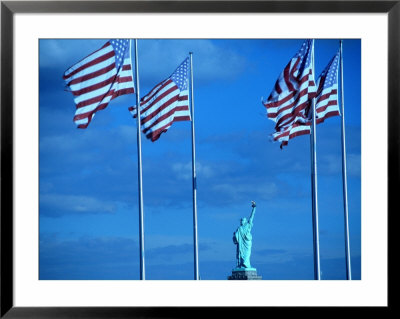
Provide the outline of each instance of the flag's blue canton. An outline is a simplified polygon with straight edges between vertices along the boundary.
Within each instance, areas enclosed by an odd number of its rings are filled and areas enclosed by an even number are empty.
[[[176,83],[178,87],[181,91],[186,90],[188,85],[187,82],[187,77],[189,66],[189,58],[186,58],[184,62],[179,66],[171,76],[171,79]]]
[[[331,63],[331,64],[324,73],[326,73],[322,76],[326,76],[325,84],[324,87],[328,87],[333,86],[336,82],[337,84],[337,72],[339,61],[339,52],[334,58]]]
[[[297,57],[301,59],[306,58],[304,61],[304,65],[301,67],[305,68],[309,67],[309,66],[311,62],[311,55],[309,51],[310,51],[311,47],[311,41],[313,40],[306,40],[303,44],[301,48],[297,54]]]
[[[115,60],[117,71],[123,63],[125,58],[129,58],[129,40],[127,39],[112,39],[114,40],[110,40],[110,42],[113,47],[115,54]]]

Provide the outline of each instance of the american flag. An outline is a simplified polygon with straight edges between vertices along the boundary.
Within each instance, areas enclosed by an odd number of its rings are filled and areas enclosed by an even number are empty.
[[[289,138],[302,134],[299,130],[295,135],[286,134],[286,132],[289,128],[309,121],[308,116],[310,105],[310,100],[315,96],[317,89],[314,80],[312,55],[313,47],[313,40],[305,40],[300,49],[286,66],[276,82],[273,90],[268,99],[263,103],[267,110],[268,118],[272,120],[276,123],[275,128],[276,133],[273,134],[274,140],[280,140],[278,137],[283,131]]]
[[[340,51],[338,51],[320,75],[317,82],[317,87],[318,87],[315,99],[316,121],[317,124],[324,122],[325,119],[334,116],[340,116],[340,113],[338,105],[338,69],[340,57]],[[279,131],[272,134],[273,140],[281,142],[281,147],[287,145],[289,139],[301,135],[310,134],[310,129],[311,121],[305,122],[307,123],[295,122],[283,128]]]
[[[162,133],[166,132],[175,121],[191,121],[188,99],[188,82],[189,58],[186,58],[183,62],[174,72],[171,76],[157,85],[145,96],[140,100],[141,120],[141,127],[143,132],[147,138],[154,142],[159,138]],[[136,106],[128,109],[135,118],[137,116]]]
[[[99,49],[77,63],[65,71],[63,78],[67,86],[74,96],[74,101],[76,105],[76,111],[73,119],[78,128],[86,128],[93,118],[96,112],[105,108],[111,100],[121,95],[135,93],[133,82],[129,43],[129,39],[114,39],[109,41]]]
[[[321,74],[319,77],[317,84],[318,87],[316,101],[316,112],[317,116],[316,120],[317,124],[321,123],[327,118],[334,116],[340,116],[340,113],[338,105],[338,69],[340,57],[340,51],[338,51]]]

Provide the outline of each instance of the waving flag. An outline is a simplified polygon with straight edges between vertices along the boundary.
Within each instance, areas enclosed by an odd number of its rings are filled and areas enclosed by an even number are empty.
[[[134,87],[131,70],[132,70],[131,64],[129,43],[129,39],[114,39],[109,41],[101,48],[80,61],[65,71],[63,78],[74,96],[74,101],[76,105],[76,110],[74,120],[78,128],[86,128],[93,118],[96,112],[105,108],[111,100],[121,95],[134,93]]]
[[[338,68],[340,57],[340,51],[338,51],[321,74],[318,80],[318,87],[316,101],[316,109],[317,119],[316,117],[317,124],[321,123],[327,118],[334,116],[340,115],[338,104]]]
[[[186,58],[180,66],[175,71],[171,76],[157,85],[145,96],[140,101],[140,115],[142,132],[153,142],[157,140],[162,133],[166,132],[175,121],[191,121],[188,99],[188,82],[189,58]],[[136,106],[128,109],[135,118],[137,115]]]
[[[272,120],[276,123],[275,127],[276,133],[285,131],[293,125],[297,126],[308,121],[308,111],[310,107],[310,100],[315,96],[317,89],[314,80],[312,55],[313,47],[313,40],[306,40],[302,45],[300,49],[286,66],[276,82],[275,86],[268,99],[263,103],[267,110],[268,118]]]
[[[340,116],[340,113],[338,105],[338,69],[340,57],[340,52],[338,51],[323,71],[319,77],[317,83],[318,88],[316,98],[315,97],[316,121],[317,124],[322,123],[326,119],[333,116]],[[307,134],[310,134],[310,128],[311,122],[310,121],[303,123],[295,122],[272,134],[274,140],[281,142],[283,146],[288,144],[288,140],[296,136]]]
[[[311,116],[311,112],[309,112],[311,104],[311,99],[315,96],[316,122],[318,124],[324,122],[325,119],[333,116],[340,115],[338,104],[338,69],[340,57],[340,52],[338,51],[328,64],[319,77],[317,82],[317,86],[311,82],[308,83],[313,87],[308,92],[309,104],[304,108],[305,103],[304,98],[301,104],[301,111],[295,118],[291,117],[292,121],[288,121],[280,125],[276,125],[276,132],[272,134],[272,140],[281,142],[281,147],[287,145],[290,139],[301,135],[310,134]],[[275,89],[268,100],[264,105],[267,107],[268,117],[274,119],[274,113],[268,111],[268,108],[273,109],[268,102],[275,93],[277,86],[281,87],[280,81],[282,77],[282,75],[275,86]],[[285,93],[290,96],[289,89]],[[294,61],[292,59],[286,68]],[[302,93],[301,96],[305,96],[306,93]],[[285,71],[281,74],[286,74]]]

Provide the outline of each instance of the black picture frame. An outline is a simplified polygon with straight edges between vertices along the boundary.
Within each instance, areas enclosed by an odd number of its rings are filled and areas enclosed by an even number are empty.
[[[310,13],[388,13],[388,119],[378,119],[388,121],[388,219],[390,210],[398,214],[398,206],[396,198],[399,184],[399,146],[400,142],[398,122],[399,118],[400,66],[400,1],[286,1],[276,0],[274,1],[1,1],[1,213],[1,239],[0,318],[11,318],[179,318],[189,318],[195,315],[207,315],[227,316],[232,309],[203,307],[195,309],[188,307],[28,307],[15,307],[13,301],[13,105],[13,16],[17,13],[96,13],[105,12],[109,13],[132,12],[171,12],[175,13],[206,12],[242,12],[253,13],[257,12]],[[305,307],[289,307],[284,310],[298,316],[311,309]],[[234,309],[235,316],[247,313],[254,308],[239,307]],[[267,310],[263,307],[254,307],[266,314],[277,308]],[[388,306],[379,309],[385,311],[390,309],[391,299],[389,293]],[[355,315],[354,309],[347,309],[349,315]],[[337,309],[329,309],[334,313]]]

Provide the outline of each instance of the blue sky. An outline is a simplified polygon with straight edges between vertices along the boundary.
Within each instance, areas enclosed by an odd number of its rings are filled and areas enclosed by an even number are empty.
[[[231,238],[242,217],[248,217],[251,211],[251,200],[257,201],[257,210],[254,220],[251,264],[265,280],[313,280],[313,256],[311,204],[310,149],[309,136],[295,137],[282,151],[277,143],[270,142],[269,135],[274,131],[274,123],[266,118],[266,111],[261,102],[261,97],[268,97],[280,73],[302,44],[303,40],[227,39],[138,40],[141,96],[145,94],[155,85],[170,75],[191,51],[193,56],[196,146],[199,260],[200,278],[206,280],[225,280],[235,266],[235,247]],[[136,120],[132,119],[127,107],[135,104],[135,95],[126,95],[113,100],[105,110],[98,112],[87,129],[77,129],[73,121],[75,110],[72,94],[64,91],[63,72],[80,59],[101,47],[108,39],[79,40],[42,39],[40,43],[39,102],[40,133],[39,138],[39,279],[139,279],[139,245]],[[193,226],[191,172],[191,122],[177,122],[153,144],[142,135],[143,185],[146,280],[193,280]],[[334,117],[317,126],[318,187],[321,273],[321,279],[345,280],[345,263],[341,162],[340,117]],[[344,74],[350,241],[353,280],[361,278],[361,40],[344,40]],[[318,76],[338,49],[339,40],[315,40],[315,71]]]

